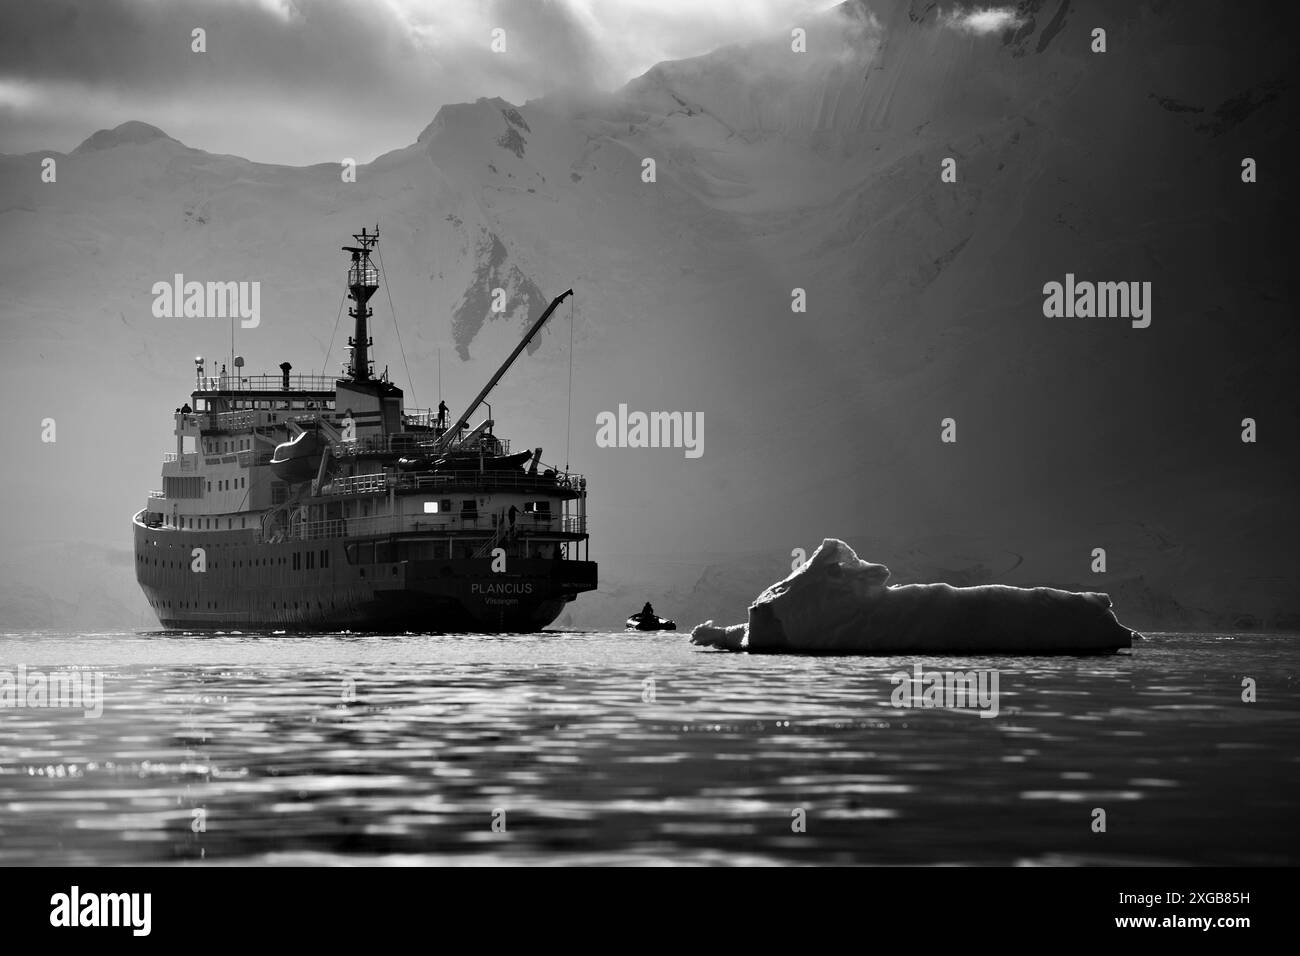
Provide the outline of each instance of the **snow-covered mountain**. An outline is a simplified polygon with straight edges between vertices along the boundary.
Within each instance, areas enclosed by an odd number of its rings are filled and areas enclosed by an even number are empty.
[[[1127,625],[1297,626],[1295,356],[1285,180],[1295,98],[1286,35],[1245,9],[1210,3],[1023,1],[1009,26],[982,33],[960,7],[902,0],[852,0],[804,24],[808,52],[793,52],[789,34],[657,66],[613,94],[552,96],[518,106],[495,98],[443,108],[411,146],[380,156],[345,183],[336,162],[295,169],[195,151],[143,122],[97,132],[71,154],[0,155],[0,268],[6,501],[0,622],[66,619],[58,608],[94,600],[135,626],[146,611],[127,559],[130,517],[156,482],[174,408],[187,399],[195,354],[228,362],[231,325],[222,319],[157,319],[151,312],[153,282],[172,278],[261,281],[261,325],[234,333],[249,370],[337,371],[347,334],[340,247],[359,226],[378,223],[390,296],[375,297],[377,365],[409,384],[391,314],[395,311],[412,380],[407,404],[437,405],[438,389],[458,412],[554,294],[575,288],[571,464],[590,478],[593,549],[605,583],[560,623],[614,627],[647,597],[684,625],[706,616],[742,620],[745,603],[789,570],[790,550],[840,536],[902,581],[1041,583],[1111,591]],[[499,432],[564,464],[570,323],[567,305],[491,397]],[[1042,287],[1065,277],[1152,282],[1152,326],[1138,330],[1122,319],[1045,318]],[[704,413],[704,456],[688,460],[680,450],[596,448],[595,415],[619,407]],[[68,573],[68,546],[83,547],[88,575]],[[1259,182],[1241,182],[1242,157],[1258,161]],[[940,420],[957,420],[957,443],[940,443]],[[1244,417],[1258,420],[1259,442],[1240,442]],[[1090,573],[1096,547],[1107,549],[1108,573]],[[491,291],[507,289],[507,312],[491,313]],[[57,420],[57,442],[41,443],[44,418]],[[807,313],[791,312],[793,289],[806,290]],[[956,183],[940,181],[944,159],[956,160]],[[1107,52],[1092,53],[1094,29],[1106,29]],[[43,159],[56,160],[57,182],[42,182]],[[655,159],[657,182],[642,182],[644,159]]]

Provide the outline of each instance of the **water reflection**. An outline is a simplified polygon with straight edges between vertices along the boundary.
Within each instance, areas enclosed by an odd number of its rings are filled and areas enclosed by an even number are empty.
[[[892,708],[890,675],[916,663],[910,659],[745,657],[691,649],[682,636],[631,641],[623,634],[549,634],[541,637],[52,635],[0,637],[0,669],[88,667],[104,671],[104,715],[88,720],[79,710],[24,707],[0,711],[0,862],[30,864],[154,862],[632,862],[1044,863],[1075,862],[1296,863],[1300,858],[1291,821],[1298,792],[1296,643],[1283,635],[1156,635],[1129,657],[928,659],[925,670],[999,669],[1000,713],[985,720],[975,710]],[[1257,704],[1240,701],[1243,672],[1270,688]],[[1108,833],[1093,833],[1091,810],[1107,809]]]

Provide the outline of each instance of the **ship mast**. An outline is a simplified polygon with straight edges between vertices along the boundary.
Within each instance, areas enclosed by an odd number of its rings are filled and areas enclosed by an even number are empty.
[[[350,374],[353,381],[363,382],[371,379],[369,349],[373,343],[367,332],[367,320],[373,313],[366,303],[378,288],[378,270],[370,260],[370,250],[378,242],[378,225],[372,235],[368,234],[363,226],[361,234],[352,234],[359,246],[342,247],[343,251],[350,252],[352,262],[348,275],[349,297],[357,304],[349,310],[349,315],[355,319],[355,334],[348,342],[353,348],[353,358]]]

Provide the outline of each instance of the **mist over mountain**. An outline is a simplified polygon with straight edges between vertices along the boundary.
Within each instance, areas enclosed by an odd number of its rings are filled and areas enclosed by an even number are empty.
[[[745,604],[829,535],[893,570],[893,582],[1040,584],[1110,591],[1122,621],[1140,627],[1297,627],[1297,397],[1288,159],[1295,144],[1295,91],[1288,34],[1256,4],[1027,1],[990,26],[969,6],[889,0],[853,0],[805,22],[806,52],[793,52],[790,33],[657,66],[613,93],[564,93],[517,105],[492,98],[442,108],[410,146],[381,156],[345,183],[338,162],[288,168],[194,150],[143,120],[96,132],[71,154],[0,155],[0,295],[6,488],[0,626],[152,625],[129,558],[131,523],[171,446],[171,410],[189,399],[195,355],[230,362],[231,322],[153,317],[155,281],[260,281],[261,323],[233,334],[248,371],[338,371],[350,325],[339,313],[350,233],[378,223],[387,289],[373,299],[376,364],[407,390],[407,405],[464,407],[554,295],[574,288],[572,438],[567,435],[570,317],[567,303],[489,398],[498,433],[588,475],[592,557],[601,563],[602,589],[571,604],[559,625],[614,628],[647,597],[681,624],[743,620]],[[620,407],[704,414],[704,455],[690,460],[677,448],[597,448],[595,416]],[[1043,287],[1070,274],[1087,281],[1151,282],[1151,326],[1137,329],[1125,318],[1046,318]],[[1245,417],[1257,420],[1258,442],[1240,441]],[[955,419],[957,442],[940,442],[942,419]],[[1107,573],[1091,573],[1094,548],[1106,549]],[[1241,181],[1244,157],[1257,161],[1258,182]],[[57,442],[41,442],[43,419],[57,421]],[[507,310],[491,312],[493,289],[506,289]],[[1107,52],[1092,53],[1094,29],[1106,30]],[[792,312],[792,290],[805,290],[807,312]],[[42,182],[44,159],[57,161],[57,181]],[[955,160],[956,182],[941,182],[944,159]],[[656,182],[643,182],[644,159],[655,160]]]

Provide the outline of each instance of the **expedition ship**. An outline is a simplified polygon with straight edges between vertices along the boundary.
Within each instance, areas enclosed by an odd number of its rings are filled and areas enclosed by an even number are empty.
[[[491,414],[471,427],[470,418],[571,289],[554,299],[461,417],[449,424],[445,410],[405,410],[402,390],[372,370],[368,303],[381,278],[369,255],[379,238],[377,228],[354,235],[347,285],[355,327],[348,365],[340,378],[292,373],[290,362],[281,363],[281,375],[242,376],[242,359],[233,359],[234,373],[206,374],[204,359],[196,358],[196,385],[187,403],[175,413],[175,450],[163,456],[162,489],[150,492],[146,507],[133,517],[137,579],[165,629],[234,629],[535,632],[551,623],[579,593],[596,588],[598,566],[588,558],[585,477],[541,465],[542,448],[511,454],[508,442],[494,435]]]

